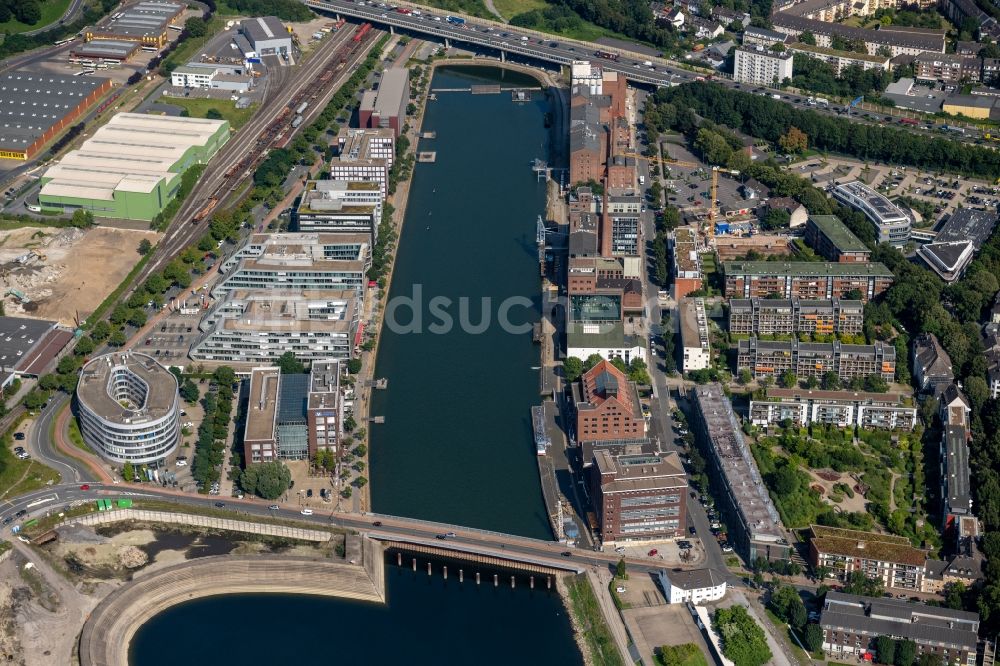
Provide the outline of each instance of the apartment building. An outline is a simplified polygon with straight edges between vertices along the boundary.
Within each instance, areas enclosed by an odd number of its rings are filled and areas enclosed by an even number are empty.
[[[882,264],[877,262],[861,263],[773,262],[722,262],[725,281],[725,294],[727,298],[795,298],[821,300],[855,298],[859,295],[861,300],[866,302],[886,291],[893,283],[893,274]]]
[[[786,371],[792,371],[798,377],[821,377],[828,372],[835,372],[844,383],[856,378],[866,378],[876,374],[889,383],[894,380],[896,365],[896,355],[894,346],[878,341],[873,345],[842,344],[838,340],[831,343],[804,343],[794,339],[790,341],[765,341],[752,336],[749,340],[739,340],[737,366],[739,371],[748,370],[754,378],[769,377],[776,378]]]
[[[383,197],[387,195],[388,175],[394,161],[395,153],[395,131],[389,127],[370,129],[342,129],[337,136],[338,153],[330,162],[330,179],[344,181],[365,181],[378,183]]]
[[[939,395],[950,385],[954,382],[954,372],[951,359],[934,334],[930,333],[919,334],[914,340],[913,353],[913,373],[921,390]]]
[[[280,369],[272,366],[251,368],[250,379],[249,398],[244,428],[244,461],[248,464],[273,461],[279,458],[276,429],[280,375]]]
[[[845,205],[864,213],[873,226],[879,243],[888,243],[894,245],[903,245],[909,240],[912,226],[912,221],[909,216],[884,196],[860,181],[853,181],[835,186],[831,193],[835,199]]]
[[[358,333],[361,300],[354,289],[336,290],[236,290],[217,302],[199,324],[201,335],[191,348],[190,358],[203,361],[220,361],[230,363],[251,363],[274,362],[286,352],[292,352],[300,361],[319,359],[346,359],[351,357]]]
[[[703,288],[703,278],[698,250],[698,236],[696,227],[680,227],[673,231],[668,240],[671,249],[673,278],[672,295],[675,300],[679,301],[690,293]]]
[[[749,335],[788,336],[800,334],[839,335],[857,335],[863,332],[864,316],[864,303],[859,300],[832,299],[828,300],[776,299],[753,298],[749,299],[732,299],[729,303],[729,332],[734,335]]]
[[[851,572],[858,571],[868,577],[880,581],[886,589],[911,590],[918,591],[922,589],[925,572],[926,552],[912,546],[906,537],[873,533],[856,530],[813,525],[809,541],[810,555],[813,567],[824,567],[831,571],[834,578],[844,581]]]
[[[765,398],[751,400],[749,418],[754,425],[762,427],[782,424],[787,421],[798,427],[805,427],[813,424],[832,425],[840,428],[859,427],[867,429],[912,430],[917,422],[917,411],[908,397],[902,394],[812,390],[795,388],[791,389],[768,387]]]
[[[917,55],[914,61],[915,79],[922,81],[949,83],[963,82],[974,83],[981,81],[982,59],[974,56],[966,56],[950,53],[925,52]]]
[[[594,451],[594,463],[591,471],[593,504],[596,510],[601,539],[604,545],[675,538],[683,534],[686,518],[687,478],[676,452],[665,454],[613,455],[607,449]]]
[[[574,400],[576,412],[576,436],[578,441],[601,441],[639,439],[645,436],[646,423],[641,408],[637,388],[620,370],[605,359],[582,375],[578,384],[574,385]]]
[[[787,35],[795,39],[804,32],[810,32],[815,38],[818,46],[830,49],[834,36],[847,40],[864,43],[869,55],[875,55],[887,49],[891,57],[902,55],[910,55],[915,56],[927,51],[941,53],[945,53],[946,39],[945,30],[932,30],[895,26],[882,26],[877,30],[861,28],[799,16],[786,10],[773,13],[770,18],[774,31]]]
[[[867,662],[878,660],[875,641],[880,636],[889,636],[897,640],[912,641],[916,644],[916,663],[923,654],[936,655],[941,663],[951,666],[975,666],[977,662],[979,616],[973,613],[899,599],[865,597],[832,591],[826,593],[819,623],[823,631],[823,650],[832,660],[847,661],[854,658]]]
[[[773,86],[793,77],[793,54],[784,50],[776,51],[760,46],[748,46],[744,45],[735,49],[734,80],[759,85]]]
[[[291,233],[287,234],[253,234],[238,248],[221,262],[219,272],[223,277],[211,292],[218,300],[233,290],[284,290],[288,289],[311,290],[331,290],[354,289],[361,294],[367,282],[367,272],[371,265],[370,234],[330,233]]]
[[[843,263],[869,263],[871,256],[871,251],[840,219],[832,215],[817,215],[809,217],[805,231],[805,242],[821,256],[832,262]]]
[[[779,515],[772,502],[730,402],[719,384],[695,386],[691,391],[691,397],[696,409],[694,426],[699,436],[695,438],[709,466],[709,477],[713,496],[718,499],[718,507],[728,530],[728,540],[747,564],[759,557],[772,561],[788,559],[790,553],[789,542]]]
[[[710,568],[705,569],[683,570],[678,569],[668,570],[664,569],[659,572],[658,577],[662,588],[669,604],[687,604],[700,605],[705,603],[722,599],[726,592],[726,577],[718,571]]]
[[[684,298],[680,304],[680,330],[682,346],[682,371],[686,373],[696,370],[707,369],[711,364],[711,350],[709,337],[708,320],[705,309],[704,298]]]
[[[859,67],[863,71],[874,70],[889,71],[891,58],[885,55],[876,54],[858,53],[850,51],[844,51],[806,44],[799,42],[793,42],[786,46],[787,51],[793,54],[798,53],[831,65],[835,75],[840,76],[844,69],[853,66]]]
[[[340,455],[340,451],[343,427],[343,414],[344,406],[340,385],[342,361],[335,359],[314,360],[311,365],[307,401],[308,450],[311,457],[318,451],[329,451]]]
[[[292,224],[296,231],[309,233],[316,232],[369,234],[370,242],[374,247],[381,218],[384,198],[378,183],[370,181],[354,181],[320,180],[307,182],[292,217]]]

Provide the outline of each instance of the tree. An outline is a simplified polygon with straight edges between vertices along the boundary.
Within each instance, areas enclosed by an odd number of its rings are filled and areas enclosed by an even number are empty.
[[[123,464],[122,471],[122,475],[123,479],[127,482],[131,482],[134,480],[135,476],[134,468],[132,463],[127,461]]]
[[[80,359],[74,355],[62,356],[57,365],[57,372],[60,374],[68,374],[76,372],[80,365]]]
[[[38,388],[34,388],[25,395],[23,399],[23,406],[30,411],[36,410],[42,407],[47,402],[49,395],[47,391],[41,390]]]
[[[564,378],[567,383],[571,383],[577,381],[583,372],[584,362],[579,358],[570,356],[565,359],[563,363]]]
[[[803,642],[806,648],[810,652],[816,652],[822,648],[823,638],[823,631],[819,624],[806,624],[803,634]]]
[[[213,374],[213,380],[220,386],[232,386],[236,380],[236,375],[233,369],[228,366],[221,366],[215,370]]]
[[[798,41],[801,43],[816,46],[816,39],[814,35],[810,31],[805,31],[799,35]]]
[[[344,423],[344,430],[347,432],[351,432],[356,428],[357,424],[356,420],[354,419],[353,415],[350,415],[345,418]]]
[[[301,374],[305,373],[305,367],[303,363],[299,361],[292,351],[287,351],[277,360],[277,365],[280,369],[281,374]]]
[[[744,606],[734,606],[729,608],[717,608],[714,618],[714,623],[721,638],[723,654],[739,666],[764,666],[773,656],[767,644],[764,632],[747,612]]]
[[[113,332],[110,336],[108,340],[108,345],[115,347],[120,347],[124,345],[127,341],[127,340],[123,330],[119,329]]]
[[[347,369],[349,373],[353,375],[359,373],[362,367],[362,363],[361,359],[355,358],[350,358],[347,363]]]
[[[820,382],[822,390],[840,390],[842,386],[839,376],[835,371],[827,371],[822,376]]]
[[[75,355],[82,356],[86,356],[92,353],[95,348],[95,344],[92,338],[88,336],[80,338],[73,351]]]
[[[808,136],[796,127],[792,125],[785,134],[778,138],[778,142],[781,147],[786,153],[793,154],[798,154],[804,152],[808,146]]]
[[[209,119],[221,120],[225,118],[222,113],[218,109],[214,108],[209,108],[206,112],[206,118]]]
[[[144,310],[138,308],[131,311],[128,320],[129,324],[137,328],[144,326],[147,320],[147,316]]]
[[[780,379],[780,385],[784,388],[795,388],[797,385],[797,377],[793,370],[786,370],[781,374]]]
[[[41,20],[41,10],[37,0],[19,0],[13,3],[13,8],[16,18],[22,23],[29,25],[34,25]]]
[[[368,482],[367,478],[363,476],[359,476],[354,481],[353,485],[360,489],[365,486]]]
[[[785,228],[789,227],[791,216],[787,210],[779,208],[773,208],[767,212],[762,221],[762,225],[765,229],[770,230]]]
[[[197,385],[189,378],[184,380],[179,390],[181,398],[190,404],[194,404],[199,399],[200,395]]]
[[[893,663],[897,666],[912,666],[916,658],[917,647],[915,641],[908,639],[897,641]]]
[[[884,393],[888,391],[889,387],[888,383],[881,375],[873,374],[866,377],[864,386],[866,391],[877,393]]]
[[[616,577],[623,580],[627,580],[628,576],[626,563],[624,558],[622,557],[618,562],[616,566]]]
[[[875,640],[876,659],[883,664],[893,664],[896,648],[896,641],[889,636],[879,635]]]
[[[813,375],[809,375],[805,380],[805,387],[810,390],[815,389],[819,386],[819,380]]]
[[[152,248],[152,243],[147,239],[142,239],[137,247],[137,251],[140,255],[144,256],[150,252]]]
[[[108,338],[111,333],[111,328],[107,321],[101,320],[94,324],[91,330],[90,337],[95,341],[100,342]]]
[[[691,663],[701,663],[700,656],[700,651],[697,645],[693,643],[687,643],[678,645],[665,645],[660,647],[657,663],[663,666],[684,666]]]
[[[195,38],[202,37],[207,34],[207,24],[203,18],[196,16],[188,19],[185,24],[185,29],[189,36]]]
[[[867,577],[862,571],[853,571],[847,575],[843,589],[844,593],[864,596],[881,597],[884,590],[883,583],[878,579]]]
[[[945,666],[943,658],[939,654],[928,652],[923,652],[920,656],[917,662],[919,666]]]
[[[271,461],[273,462],[256,463],[249,466],[241,473],[240,484],[245,492],[257,495],[265,499],[274,500],[281,496],[289,487],[291,480],[291,474],[288,468],[281,461]]]

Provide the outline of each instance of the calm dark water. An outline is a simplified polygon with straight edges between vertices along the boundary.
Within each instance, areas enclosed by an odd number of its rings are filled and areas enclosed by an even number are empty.
[[[476,587],[469,563],[463,564],[466,572],[465,583],[457,582],[458,563],[449,563],[449,580],[442,579],[440,562],[435,564],[433,576],[427,576],[423,558],[417,572],[394,566],[395,558],[386,570],[387,604],[383,605],[309,596],[281,595],[228,595],[185,602],[154,617],[134,637],[130,651],[130,666],[174,666],[179,663],[210,664],[216,666],[263,664],[295,666],[314,664],[380,664],[509,666],[513,664],[580,665],[583,660],[572,637],[571,624],[556,593],[546,591],[543,580],[536,580],[536,590],[529,590],[526,578],[520,575],[516,589],[510,589],[510,572],[501,573],[501,586],[493,588],[491,570],[483,569],[482,585]]]
[[[437,151],[436,162],[417,164],[388,303],[405,296],[421,303],[419,319],[408,306],[396,309],[396,322],[412,325],[407,332],[384,328],[375,375],[388,378],[388,391],[375,391],[372,414],[386,416],[385,424],[372,426],[370,451],[373,509],[377,512],[433,520],[541,538],[552,538],[541,495],[530,424],[530,406],[539,402],[538,352],[529,331],[511,335],[496,324],[501,305],[512,296],[530,299],[535,305],[510,308],[511,323],[537,321],[540,283],[535,242],[536,218],[544,212],[545,188],[529,167],[533,159],[548,157],[549,132],[544,128],[545,97],[537,92],[530,103],[514,104],[509,93],[494,95],[442,92],[429,105],[422,130],[437,132],[436,139],[421,141],[420,150]],[[461,88],[479,84],[538,85],[534,80],[507,71],[499,80],[494,69],[450,68],[437,71],[431,88]],[[435,296],[448,298],[443,308],[457,323],[463,298],[467,300],[466,320],[474,324],[489,322],[481,334],[456,325],[442,334],[429,329],[436,320],[430,302]]]

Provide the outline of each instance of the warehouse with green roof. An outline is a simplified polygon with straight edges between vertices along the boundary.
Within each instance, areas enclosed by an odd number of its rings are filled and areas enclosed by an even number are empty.
[[[184,171],[197,164],[206,164],[229,139],[230,131],[228,121],[127,113],[119,113],[77,149],[70,152],[44,173],[38,202],[43,210],[71,214],[78,209],[88,210],[96,217],[144,220],[152,221],[177,194]]]

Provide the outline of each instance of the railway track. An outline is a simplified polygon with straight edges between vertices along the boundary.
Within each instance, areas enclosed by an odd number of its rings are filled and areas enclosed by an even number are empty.
[[[312,100],[325,99],[345,81],[346,77],[367,54],[368,47],[380,33],[372,30],[370,24],[365,24],[352,31],[342,30],[320,48],[284,87],[269,95],[262,108],[219,152],[208,165],[202,177],[176,215],[164,238],[157,247],[156,254],[136,279],[132,290],[154,272],[160,269],[181,251],[205,232],[209,219],[221,201],[244,182],[265,158],[270,149],[286,145],[301,125],[293,127],[294,113],[304,102],[310,102],[303,120],[313,117],[321,106]],[[287,102],[278,104],[280,98],[287,98]]]

